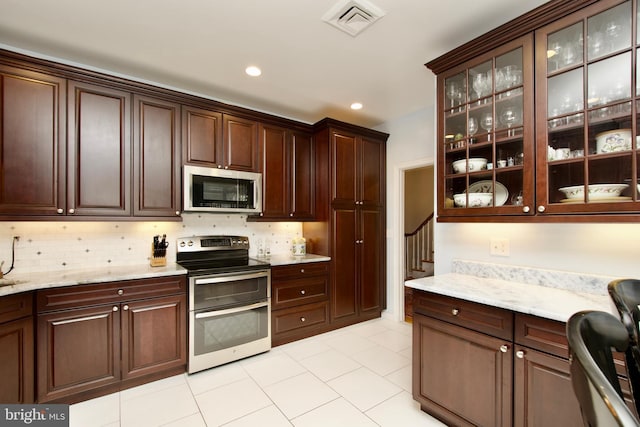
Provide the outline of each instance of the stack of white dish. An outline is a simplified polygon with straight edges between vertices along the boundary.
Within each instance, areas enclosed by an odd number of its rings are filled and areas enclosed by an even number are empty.
[[[487,159],[483,158],[472,158],[468,159],[463,159],[455,161],[451,164],[455,173],[465,173],[467,170],[467,163],[468,165],[468,171],[471,172],[478,171],[486,169]]]
[[[597,201],[601,202],[618,201],[630,200],[632,198],[619,195],[630,185],[626,184],[592,184],[587,186],[588,188],[588,196],[590,201]],[[566,199],[561,200],[561,202],[568,203],[585,202],[585,193],[584,195],[585,185],[578,185],[576,186],[572,186],[559,188],[559,190],[565,194]]]

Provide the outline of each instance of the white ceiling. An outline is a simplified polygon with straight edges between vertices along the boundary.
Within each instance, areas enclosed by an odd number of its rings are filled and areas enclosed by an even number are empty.
[[[424,64],[459,45],[542,4],[546,0],[369,0],[387,14],[355,38],[322,21],[321,17],[340,0],[0,0],[0,46],[109,71],[212,98],[217,100],[311,123],[327,116],[369,127],[427,108],[434,103],[434,79]],[[259,78],[250,78],[243,72],[247,65],[259,65],[264,72]],[[364,108],[358,112],[351,111],[348,106],[355,101],[363,102]]]

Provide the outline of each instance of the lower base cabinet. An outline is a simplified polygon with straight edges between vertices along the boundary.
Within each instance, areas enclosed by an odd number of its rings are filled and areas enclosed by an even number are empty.
[[[145,279],[42,290],[37,292],[37,360],[38,374],[37,385],[39,402],[57,402],[72,403],[112,392],[185,371],[186,363],[186,281],[183,275],[150,279]]]
[[[463,426],[537,426],[583,426],[579,405],[574,394],[569,371],[568,346],[565,334],[565,323],[523,314],[414,289],[413,348],[413,398],[420,403],[422,410],[450,425]],[[627,404],[635,413],[625,369],[623,355],[619,353],[616,365]]]
[[[34,402],[34,344],[33,321],[33,292],[25,293],[0,297],[0,403],[7,404],[22,404]]]

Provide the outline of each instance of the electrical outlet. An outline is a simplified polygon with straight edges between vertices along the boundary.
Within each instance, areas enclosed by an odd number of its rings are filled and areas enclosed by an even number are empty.
[[[509,257],[509,240],[505,238],[492,238],[490,241],[490,254],[496,256],[500,256]]]

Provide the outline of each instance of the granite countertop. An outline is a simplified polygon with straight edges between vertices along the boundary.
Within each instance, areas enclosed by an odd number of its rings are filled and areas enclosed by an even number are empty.
[[[127,266],[116,266],[104,268],[93,268],[31,273],[12,272],[0,280],[0,296],[8,295],[33,290],[76,285],[157,277],[175,275],[187,275],[187,270],[175,263],[168,263],[165,267],[152,267],[148,264]]]
[[[417,289],[511,310],[522,313],[535,315],[541,317],[566,322],[574,312],[585,310],[595,310],[604,311],[617,315],[608,295],[600,293],[589,293],[533,284],[529,284],[494,278],[487,278],[457,273],[449,273],[430,277],[417,279],[405,282],[406,286]]]
[[[295,256],[288,254],[273,254],[268,257],[258,259],[263,260],[269,262],[272,266],[276,266],[307,263],[329,261],[332,259],[330,257],[312,254],[307,254],[303,256]]]
[[[0,281],[0,296],[41,289],[77,285],[148,278],[176,275],[186,275],[189,271],[175,263],[169,263],[165,267],[152,267],[148,264],[125,266],[113,266],[105,268],[92,268],[30,273],[12,272]],[[294,256],[287,254],[275,254],[268,257],[259,259],[269,262],[273,266],[314,262],[329,261],[329,257],[311,254],[304,256]]]

